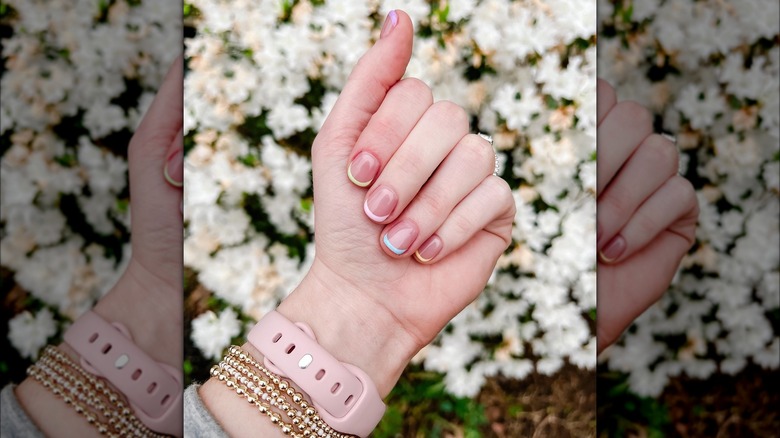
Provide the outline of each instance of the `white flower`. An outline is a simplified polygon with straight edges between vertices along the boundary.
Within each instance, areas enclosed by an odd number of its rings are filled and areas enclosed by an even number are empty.
[[[223,351],[230,343],[231,339],[239,335],[241,331],[241,325],[235,312],[228,307],[217,316],[214,312],[210,311],[205,312],[192,320],[192,331],[191,338],[193,342],[199,349],[202,353],[204,357],[216,360],[219,360]]]
[[[34,315],[28,311],[24,311],[18,314],[11,319],[8,324],[9,333],[8,338],[11,343],[19,352],[22,357],[33,359],[37,359],[39,352],[47,343],[49,338],[57,333],[57,325],[52,314],[49,310],[45,308]]]

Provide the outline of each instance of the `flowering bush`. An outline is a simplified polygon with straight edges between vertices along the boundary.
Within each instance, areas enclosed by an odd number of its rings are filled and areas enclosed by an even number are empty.
[[[502,174],[513,188],[518,211],[511,246],[502,258],[485,292],[463,312],[416,358],[428,369],[444,373],[446,386],[454,395],[475,395],[489,375],[501,374],[521,379],[531,372],[554,373],[567,360],[581,367],[595,368],[595,338],[590,327],[595,317],[595,178],[596,90],[595,3],[560,0],[536,1],[482,0],[349,2],[344,0],[250,1],[191,0],[184,7],[195,34],[185,40],[188,72],[185,78],[185,265],[197,272],[197,281],[213,293],[210,309],[193,320],[191,341],[208,357],[216,359],[231,337],[242,337],[250,323],[275,307],[299,282],[313,259],[310,145],[360,55],[377,39],[384,15],[397,7],[411,15],[417,35],[408,73],[430,85],[436,99],[450,99],[467,109],[473,117],[473,129],[492,134],[499,153]]]
[[[5,2],[0,7],[4,29],[10,34],[3,42],[2,102],[0,106],[0,140],[2,144],[2,189],[0,193],[2,232],[0,251],[3,266],[13,272],[14,282],[31,296],[31,311],[21,312],[9,322],[9,339],[24,357],[33,358],[57,331],[59,321],[75,319],[116,282],[129,258],[129,222],[126,147],[130,137],[152,99],[181,41],[180,9],[172,2],[118,0],[109,2],[16,0]]]
[[[780,66],[780,5],[772,0],[745,2],[670,0],[666,1],[600,2],[599,74],[615,85],[621,99],[635,99],[655,111],[657,126],[675,135],[680,149],[681,173],[692,181],[697,190],[701,210],[696,242],[667,294],[657,304],[639,318],[619,343],[605,353],[604,361],[612,369],[628,373],[630,387],[640,395],[659,395],[671,377],[681,374],[703,379],[718,371],[734,375],[751,362],[765,368],[777,369],[780,364],[780,231],[778,224],[780,210],[780,99],[778,95]]]

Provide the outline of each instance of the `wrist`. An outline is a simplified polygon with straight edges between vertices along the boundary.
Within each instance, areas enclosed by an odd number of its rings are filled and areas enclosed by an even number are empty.
[[[93,311],[107,321],[120,323],[128,329],[135,344],[155,360],[172,366],[178,369],[181,367],[182,349],[182,334],[183,320],[181,312],[182,301],[181,286],[177,289],[172,285],[166,284],[133,259],[115,286],[94,306]]]
[[[338,360],[356,366],[366,372],[376,386],[379,393],[383,398],[388,395],[408,363],[421,347],[415,338],[409,334],[389,311],[372,300],[368,294],[336,276],[315,259],[314,265],[299,286],[280,304],[277,311],[292,322],[304,322],[309,325],[317,338],[317,342]]]

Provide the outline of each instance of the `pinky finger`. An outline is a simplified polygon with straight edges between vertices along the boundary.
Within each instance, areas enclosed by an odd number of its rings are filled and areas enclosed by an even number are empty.
[[[479,232],[483,230],[493,234],[504,241],[508,246],[511,241],[511,231],[515,210],[515,204],[509,187],[505,181],[498,177],[491,175],[486,178],[454,208],[436,232],[419,247],[414,256],[418,262],[428,264],[437,262],[460,248]]]
[[[599,253],[599,258],[603,263],[612,264],[618,263],[632,256],[650,243],[663,232],[667,230],[682,237],[692,245],[695,238],[695,225],[697,221],[699,211],[695,193],[691,183],[683,177],[676,175],[668,180],[642,204],[623,228]]]

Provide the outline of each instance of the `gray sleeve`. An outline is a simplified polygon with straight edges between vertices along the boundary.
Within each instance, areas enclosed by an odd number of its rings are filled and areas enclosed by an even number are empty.
[[[189,438],[228,438],[227,434],[222,429],[206,408],[198,393],[199,384],[192,384],[184,391],[184,437]]]
[[[37,428],[20,405],[15,395],[14,391],[15,385],[9,384],[4,387],[0,393],[0,437],[5,438],[27,437],[36,438],[45,438],[41,431]]]
[[[0,394],[0,438],[14,438],[18,437],[31,438],[45,438],[25,412],[19,403],[14,393],[14,385],[10,384],[3,388]],[[200,385],[194,384],[186,389],[184,395],[184,436],[190,438],[226,438],[228,437],[208,411],[200,398],[197,390]]]

